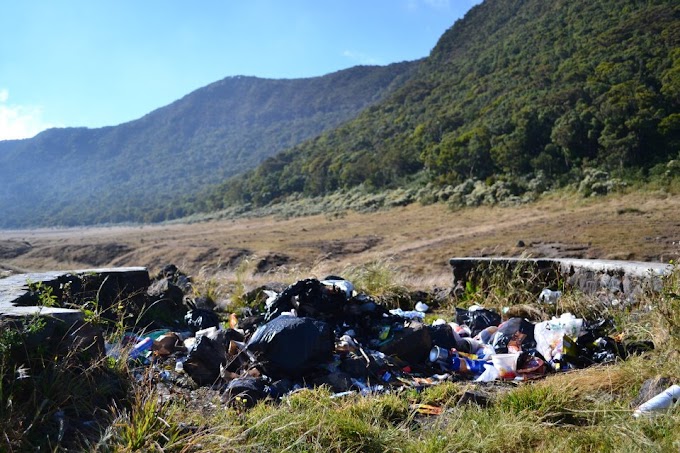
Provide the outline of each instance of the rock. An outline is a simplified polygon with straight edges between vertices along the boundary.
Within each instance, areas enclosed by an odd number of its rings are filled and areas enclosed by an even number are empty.
[[[459,406],[467,404],[474,404],[483,407],[488,407],[491,403],[491,399],[489,395],[478,391],[471,391],[469,390],[464,393],[461,398],[457,403]]]
[[[141,325],[154,325],[158,327],[169,326],[177,326],[187,313],[187,309],[183,303],[184,297],[184,293],[181,288],[173,283],[167,277],[152,283],[147,290],[149,301],[148,305],[142,310],[142,317],[140,321]]]

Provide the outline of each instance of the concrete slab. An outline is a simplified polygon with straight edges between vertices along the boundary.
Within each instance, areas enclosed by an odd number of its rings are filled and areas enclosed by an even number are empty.
[[[56,297],[61,297],[66,286],[70,286],[71,295],[77,298],[86,297],[105,296],[111,298],[115,296],[131,297],[135,294],[144,294],[149,283],[149,277],[147,269],[142,267],[127,267],[125,268],[105,268],[20,274],[13,275],[6,278],[0,279],[0,318],[22,318],[36,315],[52,317],[70,324],[83,319],[83,313],[77,309],[38,306],[35,294],[29,289],[30,284],[40,284],[51,287]]]
[[[562,258],[518,258],[496,257],[458,257],[448,260],[452,267],[454,288],[459,282],[466,282],[473,270],[495,266],[504,268],[510,271],[520,265],[528,265],[539,277],[540,282],[547,287],[555,289],[558,282],[562,282],[566,288],[575,288],[586,294],[598,294],[627,301],[633,301],[646,291],[661,291],[663,284],[663,277],[673,273],[674,266],[666,263]]]

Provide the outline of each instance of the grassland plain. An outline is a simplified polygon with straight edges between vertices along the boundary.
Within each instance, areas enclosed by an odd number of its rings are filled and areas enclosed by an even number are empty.
[[[277,271],[287,273],[312,269],[319,272],[338,272],[345,267],[378,260],[389,261],[408,279],[449,279],[448,258],[455,256],[533,256],[619,259],[668,262],[680,258],[680,195],[661,191],[636,191],[629,193],[584,199],[566,192],[546,196],[534,203],[510,207],[482,207],[451,210],[442,204],[424,206],[417,204],[369,213],[344,212],[340,214],[285,218],[275,216],[207,221],[188,224],[166,224],[85,228],[0,231],[0,267],[22,270],[58,270],[107,266],[146,266],[152,271],[172,262],[189,274],[233,271],[244,258],[254,263],[260,274]]]

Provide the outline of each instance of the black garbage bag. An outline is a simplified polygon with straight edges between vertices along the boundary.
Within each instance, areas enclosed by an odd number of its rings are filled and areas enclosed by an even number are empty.
[[[498,326],[501,322],[501,316],[496,312],[486,309],[469,310],[458,308],[456,308],[456,323],[460,325],[467,325],[470,329],[473,337],[486,328],[492,326]]]
[[[406,362],[413,364],[424,363],[429,360],[429,354],[432,348],[432,340],[430,335],[430,331],[424,324],[415,322],[399,331],[395,332],[392,340],[380,347],[379,350],[387,355],[394,355]]]
[[[211,327],[219,327],[220,322],[219,318],[215,312],[209,309],[197,308],[193,301],[188,301],[187,303],[191,309],[186,314],[184,318],[187,325],[194,333],[201,330]]]
[[[246,348],[255,355],[260,362],[265,373],[272,377],[299,377],[318,364],[327,362],[331,359],[334,348],[334,334],[330,325],[322,321],[304,317],[280,316],[257,329],[247,344]]]
[[[316,279],[305,279],[297,282],[284,290],[267,309],[265,316],[265,321],[271,321],[285,312],[295,309],[300,317],[310,317],[330,322],[338,321],[343,311],[344,306],[348,299],[347,294],[338,287],[333,285],[326,285]]]
[[[223,401],[230,406],[243,406],[247,408],[251,408],[259,401],[267,397],[269,393],[268,386],[263,378],[245,377],[232,380],[228,385],[223,396]]]
[[[446,324],[441,324],[439,325],[431,326],[427,326],[429,331],[433,346],[438,346],[442,348],[447,349],[458,348],[458,343],[453,331],[450,325]]]
[[[199,386],[210,385],[216,382],[220,376],[220,366],[228,363],[227,349],[221,336],[221,340],[213,340],[207,336],[201,336],[197,341],[194,347],[188,354],[187,359],[184,363],[184,370]]]

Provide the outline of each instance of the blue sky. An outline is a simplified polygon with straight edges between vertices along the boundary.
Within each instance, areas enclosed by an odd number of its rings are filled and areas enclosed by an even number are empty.
[[[4,0],[0,5],[0,140],[29,137],[49,127],[99,127],[131,121],[180,98],[194,90],[228,76],[247,75],[269,78],[294,78],[319,76],[360,64],[383,65],[427,56],[441,35],[480,0],[207,0],[191,2],[187,0],[24,0],[18,1]]]

